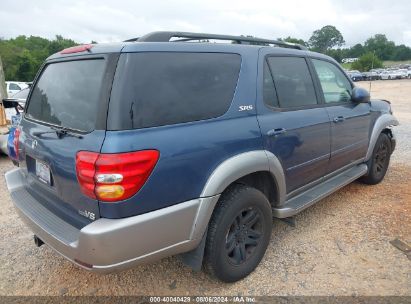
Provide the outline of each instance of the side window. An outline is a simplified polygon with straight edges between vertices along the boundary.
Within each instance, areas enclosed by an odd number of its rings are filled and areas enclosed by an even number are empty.
[[[268,61],[273,77],[280,107],[287,108],[298,107],[317,104],[317,100],[313,83],[307,64],[304,58],[296,57],[269,57]]]
[[[218,117],[226,113],[230,106],[235,92],[241,65],[241,56],[233,53],[200,53],[178,52],[144,52],[140,53],[125,53],[120,56],[111,94],[108,122],[110,130],[120,130],[153,127],[208,119]],[[124,109],[127,109],[128,117],[124,116]]]
[[[312,59],[312,61],[320,81],[324,97],[326,103],[341,102],[348,102],[351,100],[351,96],[352,88],[350,83],[343,73],[333,64],[322,60]]]
[[[9,90],[21,90],[20,86],[18,86],[18,85],[14,83],[10,83]]]
[[[277,95],[275,88],[273,79],[268,65],[266,61],[264,62],[263,79],[263,99],[265,104],[272,107],[279,107]]]

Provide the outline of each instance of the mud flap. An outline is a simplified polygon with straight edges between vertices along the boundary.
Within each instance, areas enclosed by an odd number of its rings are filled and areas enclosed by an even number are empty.
[[[188,252],[180,254],[179,257],[184,264],[190,267],[195,271],[201,271],[203,259],[206,240],[208,228],[206,231],[203,236],[200,243],[199,244],[196,248]]]

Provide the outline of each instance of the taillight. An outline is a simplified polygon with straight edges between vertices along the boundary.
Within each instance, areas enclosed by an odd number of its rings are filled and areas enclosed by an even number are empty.
[[[82,191],[85,195],[90,197],[96,200],[95,189],[95,183],[94,179],[95,173],[95,163],[99,155],[98,153],[85,151],[77,152],[76,159],[76,167],[77,177]]]
[[[76,158],[76,166],[77,176],[82,192],[89,197],[102,201],[113,202],[127,199],[134,195],[139,191],[146,181],[157,163],[160,153],[156,150],[144,150],[142,151],[114,154],[102,154],[93,152],[83,151],[78,152]]]
[[[20,128],[18,126],[14,131],[13,143],[15,155],[15,159],[18,160],[19,158],[19,139],[21,132]]]

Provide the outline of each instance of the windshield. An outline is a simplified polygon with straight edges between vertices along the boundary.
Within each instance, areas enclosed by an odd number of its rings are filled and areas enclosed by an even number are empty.
[[[92,60],[82,60],[54,63],[47,65],[40,78],[34,86],[25,117],[58,126],[88,132],[94,130],[97,116],[97,110],[99,106],[100,95],[104,73],[105,63],[104,59],[96,59]]]

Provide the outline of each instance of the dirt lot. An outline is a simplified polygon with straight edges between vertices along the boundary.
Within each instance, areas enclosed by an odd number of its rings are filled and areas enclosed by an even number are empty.
[[[196,273],[181,264],[177,258],[171,257],[154,264],[141,266],[126,272],[103,276],[89,273],[74,266],[45,246],[38,248],[34,246],[31,233],[17,217],[6,189],[4,178],[0,181],[0,295],[197,295],[201,294],[216,295],[411,295],[411,262],[404,253],[392,246],[389,242],[397,238],[411,245],[411,80],[395,81],[375,81],[372,85],[372,97],[388,99],[392,102],[395,114],[402,124],[397,130],[399,143],[386,178],[382,184],[375,186],[366,186],[359,183],[351,184],[297,216],[297,228],[292,228],[279,221],[275,222],[270,245],[262,262],[255,272],[245,279],[234,284],[224,284],[213,281],[202,272]],[[0,160],[0,174],[4,175],[13,165],[3,156]],[[368,81],[357,84],[368,88]]]

